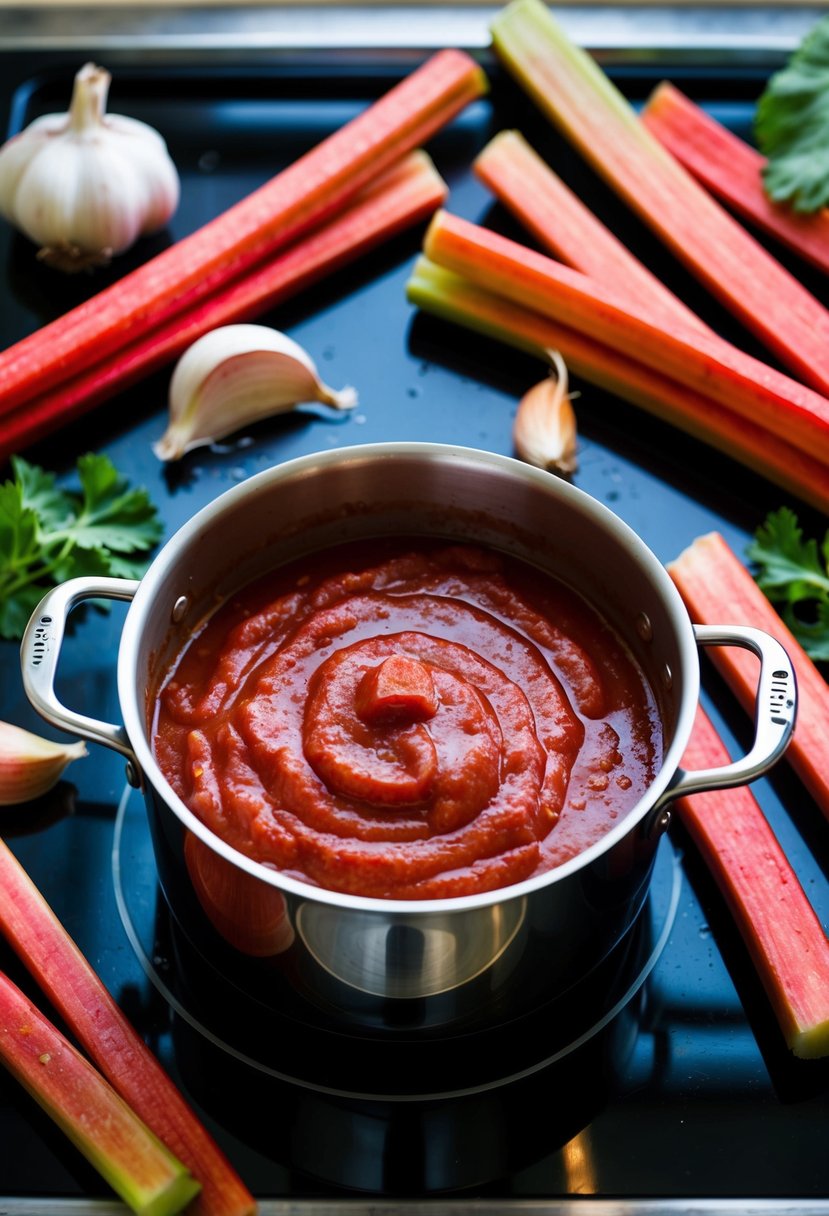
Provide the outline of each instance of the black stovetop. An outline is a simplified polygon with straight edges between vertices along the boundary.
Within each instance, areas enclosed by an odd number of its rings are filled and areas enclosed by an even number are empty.
[[[390,1064],[359,1043],[345,1042],[350,1068],[307,1083],[300,1044],[261,1063],[181,972],[183,963],[158,896],[140,803],[125,791],[123,759],[94,745],[53,794],[32,807],[0,812],[0,828],[109,987],[202,1113],[255,1193],[273,1201],[384,1199],[481,1200],[500,1210],[511,1201],[592,1195],[610,1200],[720,1198],[819,1200],[829,1195],[827,1064],[798,1062],[788,1054],[715,888],[679,830],[661,868],[642,931],[610,989],[621,1008],[576,1051],[563,1049],[598,1023],[595,1008],[550,1011],[550,1037],[542,1022],[515,1031],[523,1046],[469,1042],[455,1097],[443,1095],[440,1069],[428,1065],[416,1100],[387,1101],[382,1079]],[[361,403],[352,415],[334,420],[311,407],[258,426],[246,438],[198,452],[166,471],[150,451],[165,422],[167,373],[158,374],[25,454],[69,480],[77,454],[104,450],[132,480],[147,485],[163,516],[167,536],[218,493],[279,460],[330,447],[388,439],[440,440],[509,453],[515,401],[539,376],[538,364],[412,312],[403,289],[421,234],[403,237],[271,314],[269,322],[291,333],[314,354],[328,382],[357,384]],[[226,64],[216,69],[122,54],[111,105],[163,129],[182,176],[184,201],[170,228],[97,279],[61,280],[31,261],[31,248],[4,228],[0,234],[0,340],[5,346],[236,199],[387,87],[407,65],[399,58]],[[617,511],[666,562],[699,534],[717,527],[738,552],[782,494],[732,462],[593,388],[577,386],[581,449],[575,483]],[[4,1074],[0,1085],[0,1213],[20,1199],[59,1212],[59,1200],[106,1195],[105,1188]],[[605,190],[551,137],[511,86],[494,71],[492,97],[474,105],[430,146],[459,213],[511,229],[467,170],[473,154],[499,126],[522,126],[605,215],[619,216]],[[67,703],[108,721],[119,721],[114,672],[122,611],[82,613],[64,649],[59,690]],[[824,923],[829,914],[825,820],[783,767],[755,790]],[[668,74],[745,135],[764,77],[750,66],[707,70],[658,62],[620,67],[615,74],[635,100]],[[16,54],[4,78],[13,127],[64,102],[73,70],[88,56],[55,52],[32,62]],[[731,324],[629,218],[622,233],[717,325]],[[1,643],[2,718],[42,731],[22,692],[16,644]],[[731,743],[744,744],[744,725],[720,685],[706,670],[706,702]],[[22,979],[16,960],[0,945],[0,964]],[[799,507],[804,524],[814,533],[823,522]]]

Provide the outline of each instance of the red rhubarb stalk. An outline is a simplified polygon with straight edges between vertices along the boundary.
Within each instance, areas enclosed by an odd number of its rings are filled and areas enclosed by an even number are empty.
[[[485,91],[486,80],[480,68],[463,52],[448,50],[435,55],[367,109],[239,203],[76,308],[0,354],[0,412],[5,413],[100,360],[129,341],[185,311],[334,214],[369,181],[427,139],[462,108]]]
[[[616,284],[634,304],[645,310],[653,304],[680,327],[685,325],[698,332],[712,333],[701,319],[679,299],[629,251],[545,162],[517,130],[500,131],[485,147],[474,162],[474,172],[538,240],[543,246],[562,261],[601,283]]]
[[[829,817],[829,764],[827,760],[827,726],[829,722],[829,686],[742,563],[719,533],[712,533],[696,539],[668,568],[694,622],[704,624],[733,620],[762,629],[776,637],[788,652],[795,670],[798,689],[798,712],[793,737],[785,756],[825,814]],[[711,648],[707,652],[742,704],[749,711],[753,709],[756,685],[756,662],[749,654],[735,647]]]
[[[140,1216],[163,1216],[181,1211],[198,1192],[199,1186],[183,1166],[142,1122],[97,1071],[35,1007],[6,976],[0,972],[0,1060],[117,1193]]]
[[[132,1026],[10,850],[0,840],[0,932],[23,961],[84,1050],[132,1110],[189,1169],[203,1188],[190,1209],[192,1216],[246,1216],[256,1211],[256,1203],[218,1146]]]
[[[775,238],[824,272],[829,272],[829,210],[825,209],[811,214],[796,212],[788,205],[773,202],[765,191],[762,174],[766,159],[761,153],[725,127],[672,84],[664,81],[651,95],[642,112],[642,119],[647,128],[672,155],[708,190],[738,214]]]
[[[179,356],[190,344],[213,328],[234,322],[252,320],[317,281],[345,265],[405,228],[427,219],[446,197],[446,187],[426,153],[416,150],[369,185],[339,216],[261,265],[248,275],[116,352],[88,370],[28,402],[0,421],[0,462]]]
[[[721,891],[748,950],[789,1048],[797,1058],[818,1058],[829,1054],[829,941],[818,918],[751,790],[745,786],[699,794],[677,800],[676,807],[683,823]],[[730,758],[712,723],[700,708],[682,764],[692,770],[728,764]]]
[[[654,304],[645,314],[630,304],[623,294],[537,252],[461,218],[440,210],[431,221],[423,246],[429,259],[508,299],[568,325],[625,354],[635,353],[637,361],[699,392],[829,465],[829,400],[715,336],[678,331]]]
[[[829,511],[829,481],[825,465],[758,426],[728,412],[703,394],[684,387],[583,334],[474,285],[467,280],[420,257],[407,287],[409,300],[426,311],[548,360],[547,351],[558,350],[573,373],[670,423],[733,457],[789,492],[823,510]]]
[[[797,374],[822,392],[829,393],[829,312],[791,275],[660,145],[592,57],[570,42],[541,0],[514,0],[497,14],[492,25],[493,44],[500,58],[543,111],[681,260]]]

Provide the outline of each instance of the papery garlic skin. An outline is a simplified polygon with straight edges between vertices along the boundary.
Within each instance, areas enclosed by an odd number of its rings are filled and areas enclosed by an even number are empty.
[[[357,393],[350,387],[335,392],[321,381],[314,362],[302,346],[280,331],[256,324],[238,324],[215,328],[192,344],[180,359],[173,372],[169,390],[169,422],[164,436],[154,446],[155,454],[164,461],[176,460],[191,450],[223,438],[251,424],[304,403],[318,402],[344,411],[357,405]]]
[[[126,250],[140,237],[162,228],[177,209],[180,195],[180,179],[161,136],[149,125],[125,116],[104,113],[111,74],[88,63],[77,73],[69,113],[44,115],[0,148],[0,214],[40,246],[40,259],[68,272],[105,263],[113,256]]]
[[[564,475],[572,474],[577,469],[577,421],[568,390],[567,368],[559,352],[551,350],[548,354],[552,364],[549,376],[526,392],[519,403],[513,427],[513,441],[517,455],[526,462],[542,469]]]
[[[0,806],[13,805],[33,800],[47,792],[57,783],[68,764],[86,755],[86,746],[82,741],[66,744],[50,741],[12,724],[0,721]]]

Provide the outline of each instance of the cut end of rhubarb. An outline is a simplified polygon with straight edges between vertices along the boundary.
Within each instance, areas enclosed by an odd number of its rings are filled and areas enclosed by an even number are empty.
[[[789,1037],[788,1045],[795,1057],[806,1060],[819,1059],[829,1056],[829,1018],[819,1025],[803,1030],[799,1030]]]
[[[0,932],[25,964],[82,1047],[118,1094],[125,1104],[153,1134],[153,1141],[165,1146],[164,1153],[177,1159],[172,1171],[177,1177],[182,1166],[188,1169],[187,1189],[173,1191],[180,1208],[192,1197],[192,1179],[197,1179],[201,1189],[192,1211],[194,1216],[249,1216],[256,1211],[256,1202],[226,1157],[141,1038],[133,1028],[8,847],[0,839]],[[135,1136],[131,1131],[126,1137],[127,1146],[135,1150]],[[85,1112],[89,1104],[82,1100],[80,1110]],[[25,1039],[31,1047],[32,1035]]]
[[[437,234],[449,218],[449,214],[445,208],[441,207],[435,211],[429,223],[424,236],[423,245],[423,254],[431,261],[435,261],[431,251]]]
[[[720,533],[713,531],[696,537],[675,559],[666,563],[666,570],[670,573],[675,572],[687,566],[689,562],[693,562],[711,546],[719,546],[724,542]]]
[[[175,1216],[200,1193],[201,1186],[166,1146],[153,1134],[83,1055],[69,1043],[60,1031],[39,1012],[7,977],[0,973],[0,1060],[115,1191],[140,1216]]]

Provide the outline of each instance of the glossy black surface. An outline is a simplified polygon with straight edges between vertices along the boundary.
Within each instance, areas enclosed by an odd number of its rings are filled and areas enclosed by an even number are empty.
[[[0,811],[0,828],[109,987],[195,1102],[252,1188],[262,1197],[460,1195],[499,1200],[530,1195],[824,1197],[829,1193],[827,1065],[797,1062],[788,1054],[716,891],[678,830],[684,874],[678,915],[659,965],[600,1050],[574,1056],[566,1068],[468,1099],[393,1106],[295,1090],[287,1100],[173,1016],[140,967],[117,913],[110,866],[115,812],[124,787],[123,760],[97,746],[40,805]],[[76,455],[103,449],[132,480],[146,484],[163,515],[167,535],[224,489],[278,460],[340,445],[387,439],[432,439],[509,452],[516,400],[543,372],[537,363],[412,312],[403,289],[421,235],[414,232],[266,317],[308,347],[330,384],[358,386],[361,405],[347,418],[311,407],[261,425],[233,442],[195,453],[170,470],[161,467],[149,447],[164,429],[168,373],[156,375],[25,454],[69,480]],[[355,63],[219,70],[124,64],[111,87],[111,108],[147,120],[164,132],[183,178],[183,202],[167,233],[146,242],[98,277],[64,280],[34,263],[32,247],[4,227],[0,235],[0,344],[7,345],[234,201],[381,92],[403,67],[363,70]],[[698,534],[717,527],[740,553],[750,533],[783,498],[778,490],[693,441],[591,387],[577,384],[581,460],[575,483],[610,506],[635,528],[663,561],[673,557]],[[515,231],[468,172],[471,156],[501,126],[519,126],[635,248],[714,323],[737,337],[735,327],[541,124],[514,88],[494,71],[492,98],[473,106],[430,146],[459,213]],[[0,1074],[0,1195],[45,1198],[104,1195],[105,1188],[11,1081]],[[110,721],[119,720],[113,673],[123,609],[79,614],[66,647],[59,688],[66,703]],[[783,767],[755,790],[825,924],[829,914],[825,820]],[[747,69],[721,76],[675,71],[665,64],[618,75],[631,97],[640,101],[660,76],[669,75],[745,135],[763,78]],[[5,62],[3,88],[12,130],[38,113],[64,107],[72,72],[83,57]],[[1,717],[42,730],[22,691],[16,644],[0,643]],[[706,697],[727,738],[739,747],[748,728],[714,678],[706,674]],[[137,894],[150,921],[155,916],[156,890],[149,880]],[[26,984],[20,966],[0,944],[0,965]],[[814,532],[826,525],[797,504],[805,527]],[[161,939],[158,965],[176,966]],[[367,1054],[367,1075],[380,1064]]]

